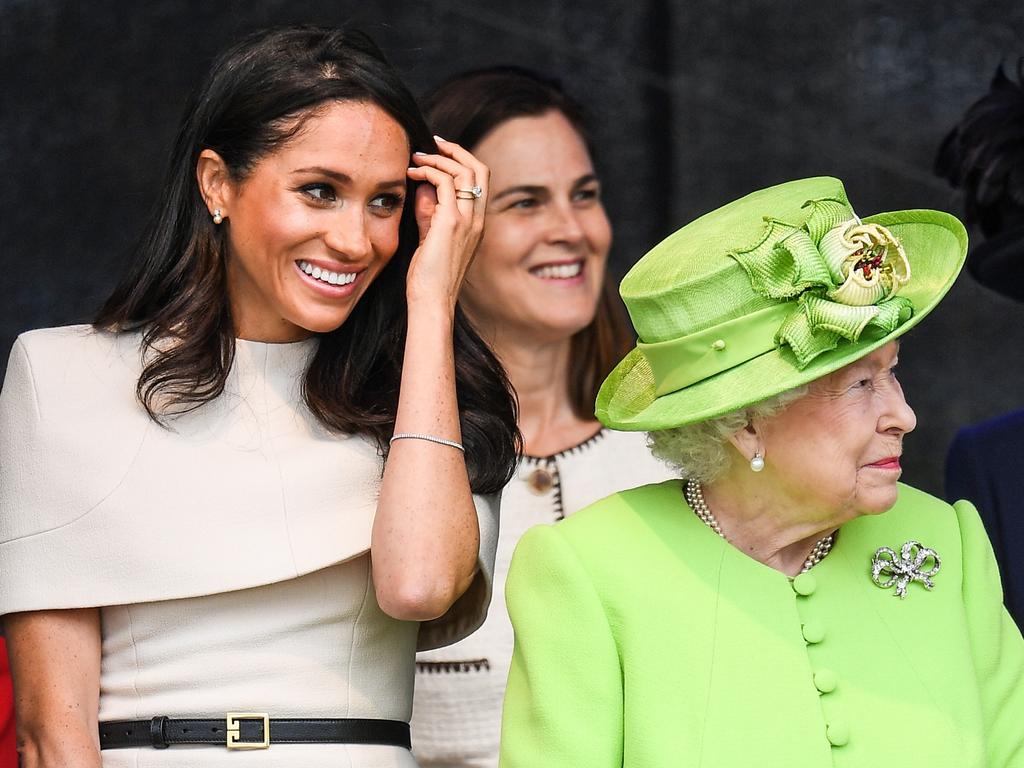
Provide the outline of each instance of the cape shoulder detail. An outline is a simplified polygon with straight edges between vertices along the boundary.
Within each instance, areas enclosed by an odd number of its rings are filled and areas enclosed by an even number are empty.
[[[14,344],[0,401],[0,585],[0,612],[122,604],[211,594],[278,582],[358,556],[368,550],[382,466],[375,446],[362,438],[328,433],[302,404],[300,379],[313,345],[239,343],[225,394],[196,411],[168,419],[165,427],[154,422],[136,400],[135,388],[141,367],[140,335],[103,333],[85,325],[24,333]]]

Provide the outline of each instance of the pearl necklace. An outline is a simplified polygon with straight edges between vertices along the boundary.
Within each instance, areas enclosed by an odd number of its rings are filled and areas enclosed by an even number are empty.
[[[720,537],[728,541],[717,520],[707,505],[700,483],[693,479],[687,479],[684,494],[687,502],[698,518],[702,521]],[[805,573],[819,563],[832,549],[834,543],[835,533],[830,533],[817,541],[801,567],[800,573]]]

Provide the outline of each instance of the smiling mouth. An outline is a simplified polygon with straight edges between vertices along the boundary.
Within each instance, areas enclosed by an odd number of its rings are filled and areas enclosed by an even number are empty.
[[[326,284],[342,286],[350,284],[357,278],[359,272],[339,272],[329,271],[301,260],[296,262],[300,270],[309,276]]]
[[[533,275],[543,279],[554,280],[567,280],[577,277],[582,273],[584,263],[582,259],[568,263],[550,264],[543,264],[530,268],[529,272]]]

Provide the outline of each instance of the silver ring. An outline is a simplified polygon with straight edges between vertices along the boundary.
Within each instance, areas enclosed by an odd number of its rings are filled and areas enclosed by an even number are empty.
[[[459,199],[479,199],[482,195],[483,191],[480,186],[475,186],[470,189],[456,189],[456,197]]]

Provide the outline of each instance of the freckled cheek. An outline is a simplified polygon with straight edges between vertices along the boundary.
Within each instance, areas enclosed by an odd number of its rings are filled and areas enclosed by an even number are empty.
[[[393,223],[389,220],[374,225],[369,232],[369,237],[375,256],[384,263],[388,262],[394,255],[398,248],[400,240],[399,233],[399,225],[397,220]]]
[[[272,214],[268,211],[266,227],[279,242],[286,243],[301,243],[319,237],[325,229],[322,222],[308,212],[302,211],[289,212]]]
[[[278,208],[260,212],[242,222],[233,222],[232,240],[237,250],[251,252],[261,252],[270,260],[282,257],[291,258],[287,256],[293,248],[317,237],[317,230],[309,216],[302,214],[289,214]]]

